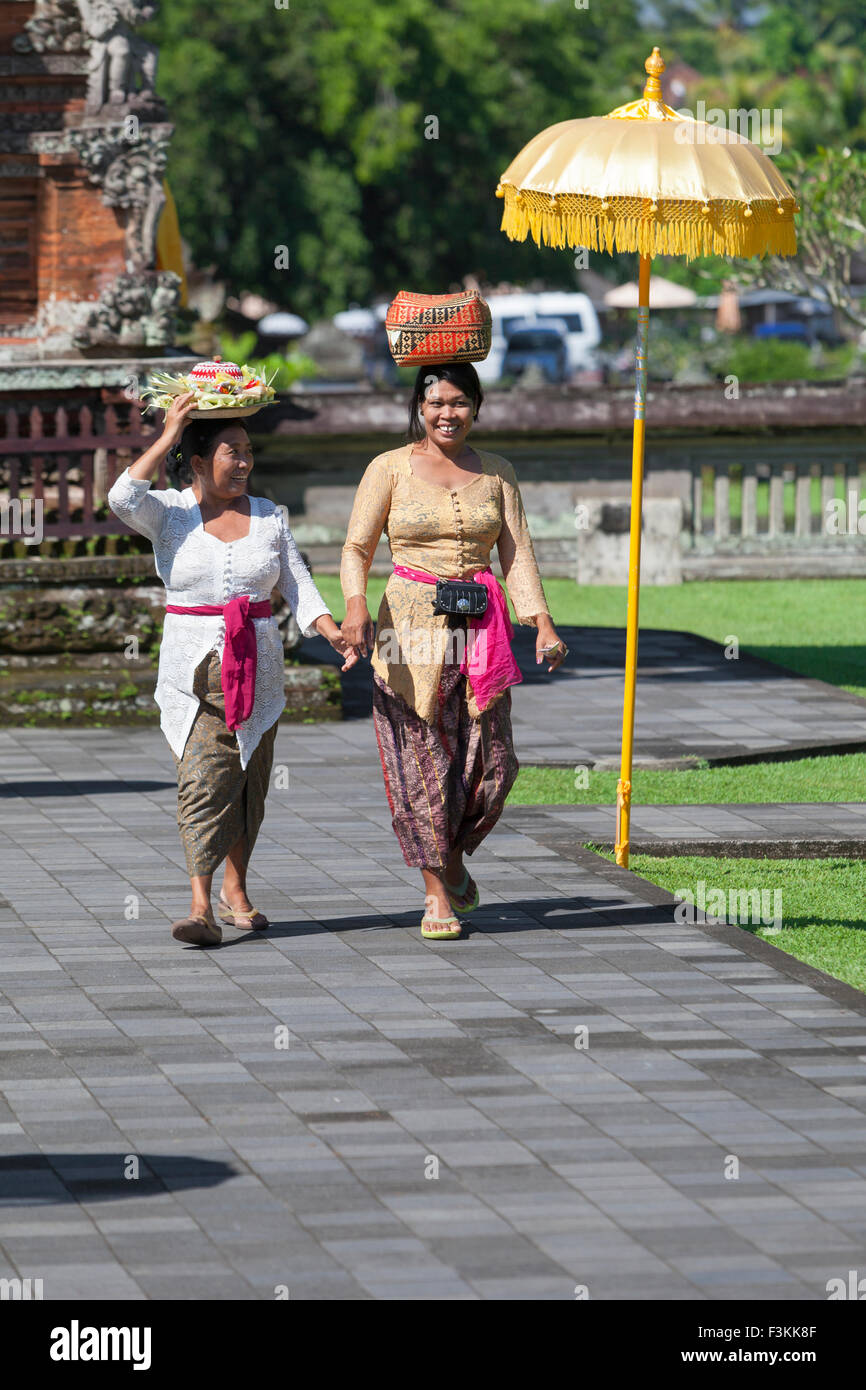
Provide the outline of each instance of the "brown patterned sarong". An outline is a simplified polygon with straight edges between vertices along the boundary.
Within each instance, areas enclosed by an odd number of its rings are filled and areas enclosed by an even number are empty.
[[[253,850],[263,818],[274,752],[277,723],[264,733],[245,770],[241,768],[237,738],[226,726],[219,654],[214,650],[197,666],[193,688],[201,703],[180,760],[173,753],[178,775],[178,825],[190,878],[212,874],[239,840],[245,835],[247,863]]]
[[[511,725],[511,693],[508,689],[481,717],[472,719],[467,708],[466,679],[456,664],[445,664],[438,690],[438,711],[435,725],[426,722],[374,672],[373,717],[393,826],[408,867],[442,870],[452,850],[461,849],[470,856],[498,821],[519,768],[513,747]]]

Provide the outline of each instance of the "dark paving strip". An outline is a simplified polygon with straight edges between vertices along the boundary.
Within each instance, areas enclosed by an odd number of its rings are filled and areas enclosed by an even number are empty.
[[[763,859],[787,860],[792,859],[837,858],[860,859],[866,857],[866,843],[860,840],[789,839],[740,841],[722,838],[709,844],[704,840],[663,841],[639,838],[630,840],[631,854],[646,854],[661,858],[688,857]],[[600,849],[613,851],[614,842],[594,839],[592,843]]]
[[[698,856],[744,858],[866,858],[866,803],[718,803],[698,805],[632,805],[630,851],[664,857]],[[609,851],[614,847],[615,807],[611,804],[574,806],[544,805],[507,808],[510,823],[535,837],[537,829],[545,834],[544,844],[567,846],[577,840]]]
[[[73,780],[30,780],[8,781],[0,784],[0,798],[66,797],[92,796],[97,798],[104,794],[147,792],[163,790],[176,791],[176,782],[147,779],[136,780],[115,778],[87,779],[77,778]]]

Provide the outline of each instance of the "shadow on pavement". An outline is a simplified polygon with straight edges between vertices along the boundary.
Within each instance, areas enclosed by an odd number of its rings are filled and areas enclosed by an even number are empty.
[[[579,898],[559,897],[515,900],[507,903],[482,906],[461,919],[465,938],[474,933],[494,932],[498,934],[536,931],[545,927],[559,932],[603,927],[611,929],[673,923],[672,909],[643,903],[611,903],[609,896],[597,897],[589,892]],[[272,920],[270,927],[263,932],[245,933],[224,940],[221,947],[195,948],[211,950],[234,946],[244,941],[307,936],[324,930],[340,932],[389,929],[397,930],[415,930],[420,938],[420,924],[423,913],[423,899],[420,894],[417,910],[395,913],[350,914],[344,917],[322,917],[312,921]]]
[[[224,1162],[202,1157],[154,1154],[77,1154],[23,1153],[0,1156],[0,1208],[140,1197],[188,1189],[213,1187],[240,1173]],[[137,1159],[139,1177],[127,1176],[133,1158]]]
[[[78,779],[65,781],[59,779],[50,781],[46,780],[7,782],[0,785],[0,798],[15,798],[95,796],[102,794],[139,793],[171,789],[176,791],[176,783],[172,781],[103,779],[84,780]]]

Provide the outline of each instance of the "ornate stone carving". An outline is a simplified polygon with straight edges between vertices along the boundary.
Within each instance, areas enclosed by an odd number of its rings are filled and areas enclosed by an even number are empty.
[[[87,52],[88,62],[86,110],[92,114],[119,107],[144,111],[161,109],[162,104],[154,93],[158,54],[157,46],[135,33],[135,26],[154,17],[157,6],[150,0],[36,0],[35,14],[24,24],[25,32],[16,36],[12,46],[17,53]]]
[[[68,140],[93,180],[102,186],[102,201],[107,205],[128,210],[125,229],[125,260],[128,271],[153,269],[156,257],[156,235],[159,217],[165,201],[162,181],[167,159],[171,126],[142,125],[135,140],[124,139],[124,124],[80,129],[68,132]]]
[[[70,148],[68,134],[65,130],[56,132],[41,132],[30,136],[27,140],[27,149],[34,154],[41,154],[54,155],[67,153]]]
[[[19,52],[49,52],[53,51],[74,52],[86,47],[86,38],[82,26],[82,18],[77,0],[36,0],[34,15],[24,25],[26,32],[15,37],[12,47]]]
[[[146,105],[154,101],[158,51],[155,45],[135,33],[134,26],[153,17],[157,7],[146,0],[78,0],[84,30],[89,41],[90,61],[86,107],[88,112],[95,113],[107,106],[121,106]]]
[[[180,282],[176,274],[156,271],[156,233],[165,200],[163,179],[173,127],[167,120],[164,103],[156,95],[157,47],[134,31],[156,13],[156,0],[34,0],[20,8],[32,16],[12,41],[12,54],[0,55],[0,85],[29,108],[12,112],[0,131],[0,154],[9,155],[0,175],[27,172],[51,182],[54,197],[39,209],[66,235],[73,271],[60,290],[40,281],[32,318],[23,326],[17,316],[7,335],[31,344],[34,356],[106,347],[124,358],[139,347],[148,355],[171,340]],[[92,252],[87,241],[87,218],[93,215],[103,228],[109,219],[92,206],[97,196],[81,198],[81,173],[73,168],[79,161],[105,205],[117,211],[117,229],[102,252]],[[94,304],[92,287],[112,278]],[[47,74],[64,80],[43,83]],[[9,353],[0,347],[0,361],[6,361]],[[74,225],[65,221],[74,206]],[[107,259],[95,265],[97,253]],[[40,99],[44,89],[50,104]]]
[[[121,274],[103,292],[83,327],[74,334],[72,342],[76,348],[85,349],[103,345],[158,346],[168,343],[173,335],[175,313],[180,300],[180,279],[171,271],[151,271],[144,274]]]

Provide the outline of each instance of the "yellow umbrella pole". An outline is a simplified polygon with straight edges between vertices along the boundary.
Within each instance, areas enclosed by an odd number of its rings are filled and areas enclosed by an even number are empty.
[[[651,257],[641,255],[639,267],[639,302],[635,354],[635,381],[628,598],[625,676],[620,777],[617,786],[617,804],[615,858],[617,864],[628,867],[637,649],[638,641],[641,528],[645,432],[645,413]]]

